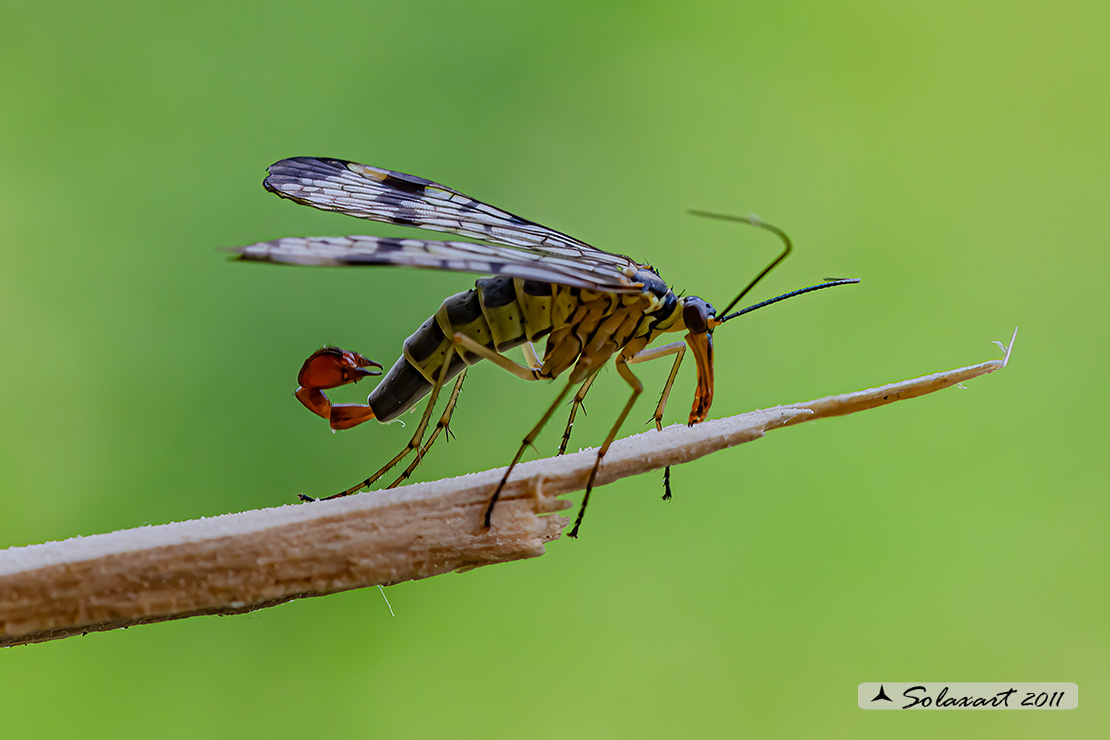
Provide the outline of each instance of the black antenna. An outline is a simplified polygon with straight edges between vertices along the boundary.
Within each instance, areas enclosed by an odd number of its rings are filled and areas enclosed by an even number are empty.
[[[761,271],[720,313],[726,315],[716,321],[717,325],[728,320],[789,298],[822,289],[842,285],[859,283],[861,279],[855,278],[844,279],[826,278],[826,282],[793,291],[748,307],[730,315],[727,313],[772,270],[787,257],[792,250],[792,243],[785,232],[771,224],[762,221],[756,216],[739,216],[713,213],[696,210],[690,210],[692,215],[740,223],[763,229],[777,235],[784,244],[783,252]]]
[[[753,305],[717,320],[717,324],[721,323],[756,310],[799,295],[841,285],[856,284],[862,281],[858,278],[848,278],[844,279],[828,279],[822,283],[799,289]]]
[[[731,301],[721,313],[726,314],[772,270],[787,257],[792,250],[792,244],[788,236],[781,230],[773,225],[762,221],[753,215],[748,217],[713,213],[696,210],[691,210],[690,213],[697,216],[745,224],[766,230],[776,235],[783,241],[784,249],[782,253],[766,267]]]

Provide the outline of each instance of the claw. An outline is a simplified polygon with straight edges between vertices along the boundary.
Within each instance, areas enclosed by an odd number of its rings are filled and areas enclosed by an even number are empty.
[[[326,346],[312,354],[303,364],[298,377],[299,386],[314,389],[329,389],[352,383],[356,383],[365,377],[381,375],[382,365],[368,359],[358,353],[347,351],[337,347]]]
[[[364,377],[381,375],[381,365],[357,353],[330,346],[326,346],[312,354],[304,363],[298,375],[299,387],[294,395],[304,406],[314,413],[329,420],[332,430],[347,429],[374,418],[374,414],[368,405],[350,404],[332,404],[323,390],[360,382]]]

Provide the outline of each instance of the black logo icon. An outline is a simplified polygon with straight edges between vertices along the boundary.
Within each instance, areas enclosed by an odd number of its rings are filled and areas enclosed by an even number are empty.
[[[880,686],[880,690],[876,697],[871,700],[871,702],[882,700],[889,702],[894,701],[886,695],[885,690],[882,684]]]

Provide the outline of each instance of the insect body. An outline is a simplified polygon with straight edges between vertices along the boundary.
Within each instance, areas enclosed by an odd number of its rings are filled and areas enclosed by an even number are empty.
[[[264,184],[269,191],[303,204],[371,220],[448,232],[488,242],[483,244],[363,236],[288,238],[235,249],[243,260],[323,266],[395,265],[486,274],[471,290],[453,295],[405,341],[401,356],[369,396],[366,404],[331,404],[323,391],[376,375],[381,366],[356,353],[329,346],[312,354],[301,369],[297,397],[309,410],[329,420],[332,429],[346,429],[372,419],[390,421],[431,395],[411,442],[380,470],[336,497],[367,488],[414,450],[417,458],[392,485],[406,479],[447,424],[457,401],[466,368],[485,358],[523,380],[549,380],[567,373],[567,382],[538,424],[528,433],[489,502],[483,523],[488,527],[495,504],[516,463],[573,388],[578,385],[559,453],[565,450],[575,415],[598,372],[611,358],[632,392],[600,448],[571,537],[576,537],[600,463],[643,387],[628,365],[674,355],[673,366],[653,418],[659,429],[668,395],[687,347],[694,353],[698,378],[689,424],[704,421],[713,400],[712,329],[739,315],[790,296],[857,280],[827,281],[728,315],[728,311],[791,250],[789,240],[776,228],[750,218],[704,215],[756,225],[782,237],[786,249],[732,301],[719,318],[711,305],[696,296],[676,296],[650,266],[594,248],[573,238],[488,205],[433,181],[342,160],[300,157],[280,161],[269,168]],[[458,377],[441,419],[425,444],[423,438],[441,389]],[[662,334],[685,331],[685,340],[653,348],[648,346]],[[504,352],[523,345],[526,365],[507,358]],[[541,357],[531,346],[538,340],[547,340]],[[665,474],[666,498],[670,498],[669,470]]]

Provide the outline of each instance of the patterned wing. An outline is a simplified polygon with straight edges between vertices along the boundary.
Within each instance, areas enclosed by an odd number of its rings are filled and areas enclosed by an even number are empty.
[[[593,265],[612,265],[630,277],[640,268],[630,258],[597,249],[569,236],[491,206],[443,185],[418,177],[338,159],[298,157],[279,161],[269,167],[263,186],[279,196],[323,210],[334,211],[360,218],[451,233],[513,248]]]
[[[616,266],[601,264],[584,264],[581,260],[552,256],[536,251],[462,242],[364,236],[285,238],[230,250],[242,260],[316,266],[359,266],[392,265],[513,277],[614,293],[633,293],[642,291],[642,285],[627,277]]]

